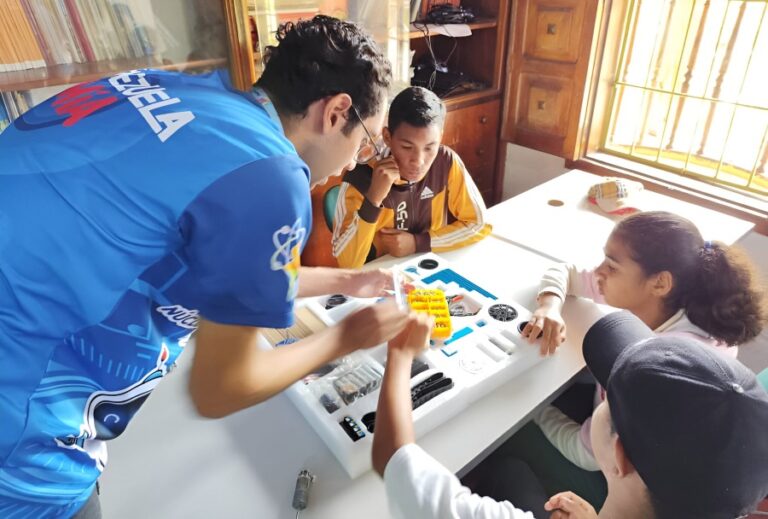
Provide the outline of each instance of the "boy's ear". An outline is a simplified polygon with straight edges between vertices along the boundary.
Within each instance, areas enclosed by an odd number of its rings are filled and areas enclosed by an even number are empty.
[[[613,438],[614,457],[615,463],[615,469],[618,477],[624,477],[636,471],[634,466],[627,456],[620,438],[616,434]]]
[[[382,136],[383,140],[386,145],[386,146],[391,148],[391,134],[387,126],[382,129]]]
[[[661,298],[666,297],[670,293],[674,286],[674,279],[670,271],[662,271],[654,275],[653,285],[652,288],[654,295]]]
[[[325,98],[325,104],[322,114],[322,127],[323,133],[328,133],[334,130],[340,130],[344,128],[351,117],[355,117],[352,111],[352,101],[350,96],[344,92]]]

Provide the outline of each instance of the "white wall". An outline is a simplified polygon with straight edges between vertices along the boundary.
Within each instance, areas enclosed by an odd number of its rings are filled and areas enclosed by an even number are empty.
[[[768,290],[768,237],[752,232],[739,240],[738,245],[742,247],[757,267],[762,277],[763,288],[764,292]],[[741,347],[739,357],[742,362],[757,372],[762,370],[768,368],[768,329],[764,329],[760,336],[754,341]]]
[[[552,179],[566,171],[564,162],[562,158],[513,144],[507,144],[506,159],[506,170],[504,179],[503,200],[521,193],[541,183]]]
[[[512,144],[507,144],[507,156],[504,184],[503,199],[509,198],[525,191],[539,184],[552,179],[566,171],[563,159],[558,157]],[[739,241],[737,245],[742,246],[762,275],[765,288],[768,281],[768,237],[752,232]],[[752,342],[741,347],[739,357],[747,366],[757,372],[768,367],[768,328],[759,337]]]

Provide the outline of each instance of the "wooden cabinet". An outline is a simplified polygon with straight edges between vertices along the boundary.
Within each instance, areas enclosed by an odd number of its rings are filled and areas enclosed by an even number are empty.
[[[489,206],[494,202],[494,190],[499,131],[500,99],[472,106],[447,112],[443,143],[457,151]]]
[[[414,53],[413,64],[428,63],[434,58],[451,72],[459,72],[465,75],[473,88],[450,93],[443,97],[448,111],[443,141],[460,155],[489,206],[498,201],[501,195],[497,169],[503,176],[503,164],[499,168],[498,147],[501,102],[505,78],[504,66],[510,5],[509,0],[462,0],[461,5],[472,10],[477,18],[469,26],[472,32],[470,36],[456,38],[443,35],[427,35],[423,24],[418,22],[411,27],[411,49]],[[423,12],[427,12],[430,5],[446,2],[423,0]]]
[[[261,58],[267,46],[277,45],[276,30],[280,24],[310,19],[316,15],[321,14],[356,23],[367,31],[375,41],[392,66],[392,88],[395,93],[407,87],[410,76],[408,68],[410,62],[409,37],[411,4],[410,0],[365,1],[351,0],[247,0],[248,10],[255,28],[254,34],[258,57],[256,67],[259,75],[264,67]]]
[[[598,0],[520,0],[516,5],[511,31],[514,36],[509,43],[505,104],[501,136],[504,140],[570,159],[575,158],[584,97],[584,86],[592,49]]]
[[[419,18],[415,23],[408,23],[411,2],[404,0],[390,2],[387,10],[364,8],[354,3],[337,0],[303,0],[294,6],[289,2],[280,5],[266,0],[249,0],[251,16],[255,18],[261,47],[267,44],[274,44],[271,33],[279,22],[320,13],[324,13],[356,21],[370,31],[393,64],[394,79],[393,86],[394,93],[406,86],[409,77],[408,62],[413,66],[438,63],[439,69],[455,75],[451,81],[439,80],[430,87],[444,100],[448,113],[445,124],[444,141],[461,156],[489,205],[496,202],[501,195],[497,178],[500,113],[505,77],[504,71],[508,24],[511,6],[510,0],[461,0],[461,6],[472,10],[476,18],[468,26],[471,31],[469,36],[450,36],[458,33],[456,26],[444,25],[444,34],[429,29],[423,18],[431,6],[446,3],[459,4],[458,0],[422,0]],[[410,40],[411,59],[407,48],[399,48],[404,36]],[[402,34],[403,26],[408,32]]]

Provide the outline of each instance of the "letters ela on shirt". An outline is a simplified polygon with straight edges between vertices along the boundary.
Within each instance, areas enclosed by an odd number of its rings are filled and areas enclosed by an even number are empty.
[[[171,98],[166,92],[164,87],[150,84],[145,78],[145,73],[139,70],[134,70],[113,76],[109,79],[109,83],[119,92],[123,94],[139,112],[159,139],[163,143],[177,131],[195,118],[194,114],[190,111],[168,111],[167,107],[180,103],[180,99],[175,97]]]

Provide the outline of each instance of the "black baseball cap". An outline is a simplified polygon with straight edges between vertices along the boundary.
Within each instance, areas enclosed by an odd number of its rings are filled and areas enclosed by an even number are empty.
[[[768,395],[751,371],[739,362],[692,338],[672,335],[657,335],[633,314],[625,311],[607,315],[591,327],[584,338],[583,352],[588,367],[606,391],[611,416],[626,453],[655,500],[676,517],[713,517],[734,518],[748,512],[768,494]]]

